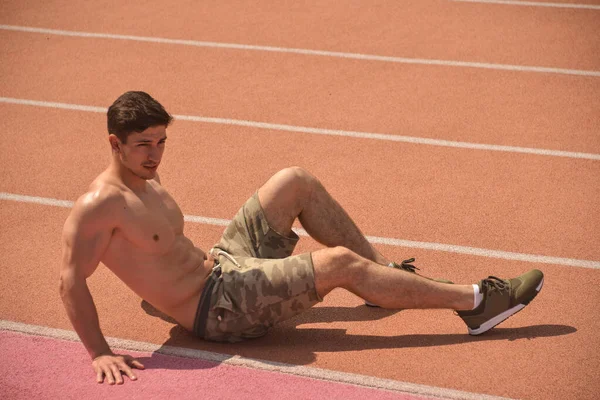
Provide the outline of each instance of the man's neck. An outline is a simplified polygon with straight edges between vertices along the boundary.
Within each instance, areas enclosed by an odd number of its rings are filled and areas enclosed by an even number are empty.
[[[110,174],[118,178],[122,183],[133,191],[138,193],[142,193],[146,191],[147,185],[146,179],[141,178],[133,173],[121,163],[117,160],[113,158],[113,159],[108,169]]]

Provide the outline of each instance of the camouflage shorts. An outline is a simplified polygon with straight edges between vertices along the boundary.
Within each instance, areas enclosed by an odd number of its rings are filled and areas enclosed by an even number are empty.
[[[311,253],[291,256],[299,237],[293,232],[286,238],[269,227],[256,192],[242,207],[225,230],[221,239],[211,251],[220,264],[222,272],[212,291],[204,335],[204,339],[234,342],[265,335],[270,327],[307,309],[322,300],[316,292]]]

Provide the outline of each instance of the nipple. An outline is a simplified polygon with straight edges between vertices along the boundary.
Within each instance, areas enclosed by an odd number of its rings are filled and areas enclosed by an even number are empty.
[[[158,234],[154,234],[153,239],[154,241],[158,241],[159,239],[159,238]]]

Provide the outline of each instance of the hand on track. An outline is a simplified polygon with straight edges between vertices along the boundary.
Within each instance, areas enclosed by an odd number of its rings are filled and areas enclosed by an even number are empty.
[[[144,369],[144,365],[129,355],[107,354],[96,357],[92,362],[92,365],[96,373],[98,383],[104,383],[104,376],[109,385],[118,384],[123,384],[122,374],[127,375],[132,380],[137,380],[137,376],[133,372],[132,368]]]

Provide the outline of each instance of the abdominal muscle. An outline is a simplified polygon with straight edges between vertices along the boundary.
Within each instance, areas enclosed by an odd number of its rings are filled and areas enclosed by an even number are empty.
[[[157,247],[145,249],[128,241],[122,233],[115,231],[109,245],[102,262],[131,289],[142,298],[164,313],[173,318],[186,329],[192,330],[200,296],[209,275],[213,266],[212,260],[207,260],[207,255],[182,234],[175,236],[170,244],[162,243],[157,252]]]

